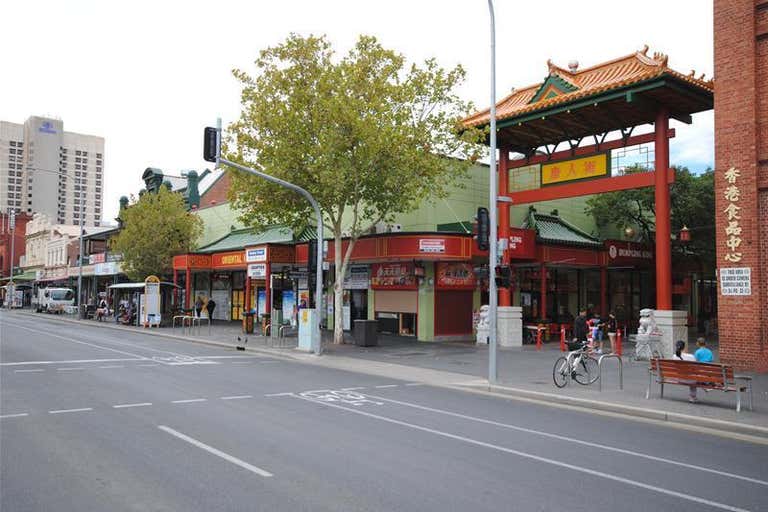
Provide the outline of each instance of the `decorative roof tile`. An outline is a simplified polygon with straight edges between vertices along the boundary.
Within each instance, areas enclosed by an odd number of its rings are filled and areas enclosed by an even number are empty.
[[[289,228],[283,227],[274,227],[260,233],[257,233],[250,229],[233,231],[220,239],[206,246],[202,247],[194,252],[201,253],[210,253],[234,250],[239,250],[251,246],[270,243],[282,243],[293,242],[293,232]]]
[[[570,70],[555,65],[548,60],[549,75],[544,82],[515,90],[496,104],[496,120],[512,118],[524,114],[541,110],[577,99],[592,96],[664,75],[668,75],[694,86],[702,89],[711,94],[714,89],[713,80],[705,81],[703,75],[695,78],[695,72],[686,75],[668,67],[668,56],[658,52],[649,57],[647,44],[643,49],[628,55],[587,68]],[[551,77],[556,77],[572,86],[574,91],[562,91],[559,95],[537,94]],[[469,116],[463,120],[464,126],[481,126],[489,123],[490,108]]]
[[[558,215],[556,211],[549,215],[539,213],[531,207],[528,217],[521,227],[527,229],[535,229],[537,233],[537,237],[540,241],[555,244],[580,246],[585,247],[599,248],[603,245],[598,239],[593,237],[564,220]]]

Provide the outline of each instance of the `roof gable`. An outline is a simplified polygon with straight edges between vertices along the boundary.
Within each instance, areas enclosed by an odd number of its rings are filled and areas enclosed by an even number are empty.
[[[548,76],[528,103],[535,103],[541,100],[547,100],[551,98],[576,91],[578,87],[558,75],[553,73]]]

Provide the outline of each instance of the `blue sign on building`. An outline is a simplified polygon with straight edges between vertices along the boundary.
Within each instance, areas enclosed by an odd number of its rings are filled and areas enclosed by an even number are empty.
[[[44,122],[43,122],[39,129],[39,132],[44,133],[55,134],[57,133],[54,127],[53,123],[49,122],[50,121],[46,121]]]

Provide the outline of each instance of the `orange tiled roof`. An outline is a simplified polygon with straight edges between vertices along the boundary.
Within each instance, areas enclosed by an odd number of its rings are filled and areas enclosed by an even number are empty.
[[[594,95],[666,74],[673,76],[692,85],[702,88],[711,93],[713,89],[713,80],[704,80],[704,74],[697,79],[693,70],[687,76],[668,67],[668,57],[661,53],[654,53],[652,57],[647,55],[648,49],[647,44],[643,49],[628,55],[584,69],[572,71],[558,66],[548,60],[549,76],[558,78],[578,89],[570,92],[563,92],[553,97],[543,96],[535,102],[531,102],[544,83],[540,83],[516,90],[496,104],[497,121],[544,109],[580,98]],[[464,126],[481,126],[489,123],[490,110],[486,109],[470,116],[463,120]]]

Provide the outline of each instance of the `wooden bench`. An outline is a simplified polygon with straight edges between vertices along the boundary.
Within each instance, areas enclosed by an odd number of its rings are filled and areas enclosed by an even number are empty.
[[[707,390],[717,390],[725,392],[736,392],[737,401],[736,408],[737,413],[741,410],[741,392],[748,392],[748,399],[749,409],[753,411],[751,378],[735,376],[733,367],[728,365],[713,363],[705,363],[672,359],[664,359],[652,358],[650,362],[648,387],[645,399],[649,399],[654,374],[660,386],[660,397],[663,398],[664,384],[673,384],[687,386],[693,386]],[[741,379],[745,384],[736,382]]]

